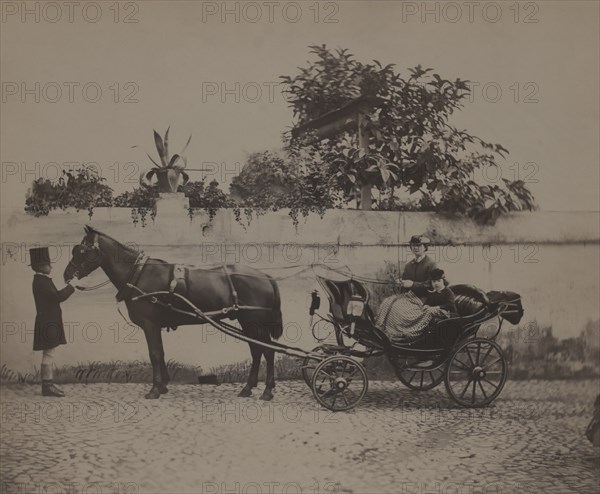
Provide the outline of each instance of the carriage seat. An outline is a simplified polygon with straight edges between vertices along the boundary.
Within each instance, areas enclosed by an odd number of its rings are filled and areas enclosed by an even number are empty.
[[[455,302],[458,314],[460,317],[464,317],[476,314],[487,307],[491,303],[485,292],[473,285],[465,284],[450,285],[449,287],[455,295]]]

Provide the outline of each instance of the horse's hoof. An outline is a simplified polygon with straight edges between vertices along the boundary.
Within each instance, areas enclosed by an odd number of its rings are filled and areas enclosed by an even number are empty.
[[[267,392],[265,391],[260,397],[260,399],[265,401],[269,401],[273,399],[273,395],[271,392]]]
[[[245,388],[244,388],[239,392],[238,396],[241,397],[249,397],[253,394],[252,393],[251,389]]]
[[[160,393],[157,389],[153,388],[145,395],[146,400],[147,399],[157,399],[160,397]]]

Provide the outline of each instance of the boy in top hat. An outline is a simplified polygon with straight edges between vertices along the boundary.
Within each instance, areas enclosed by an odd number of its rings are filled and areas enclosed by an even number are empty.
[[[32,286],[36,309],[33,349],[35,351],[43,351],[41,367],[42,387],[42,396],[48,396],[63,397],[65,393],[53,384],[53,372],[52,368],[55,348],[62,344],[66,344],[60,304],[71,296],[75,290],[70,284],[60,290],[56,288],[50,276],[52,268],[48,247],[30,248],[31,267],[35,272]]]
[[[428,256],[425,253],[428,249],[430,242],[428,238],[422,235],[416,235],[410,238],[410,248],[415,258],[408,262],[405,267],[402,276],[402,280],[400,284],[402,288],[413,291],[417,296],[422,297],[426,296],[427,291],[430,287],[430,275],[432,271],[437,268],[435,262]]]

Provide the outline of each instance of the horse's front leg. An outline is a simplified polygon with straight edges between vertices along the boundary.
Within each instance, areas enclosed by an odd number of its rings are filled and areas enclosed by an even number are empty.
[[[163,380],[161,365],[161,362],[164,362],[164,352],[162,347],[161,328],[152,322],[146,322],[143,326],[144,331],[148,347],[150,360],[152,365],[153,375],[153,385],[150,391],[145,396],[146,399],[158,399],[162,393],[166,392],[166,386]]]
[[[273,395],[272,391],[275,386],[274,365],[274,351],[270,349],[266,349],[263,353],[264,353],[265,359],[267,363],[266,384],[265,390],[261,396],[261,400],[269,401],[273,399]]]

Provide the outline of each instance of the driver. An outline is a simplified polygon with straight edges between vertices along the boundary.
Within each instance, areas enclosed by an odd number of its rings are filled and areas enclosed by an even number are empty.
[[[411,238],[409,243],[410,249],[414,256],[414,258],[406,264],[401,278],[400,285],[405,291],[411,291],[421,298],[427,296],[427,291],[430,287],[430,278],[431,272],[438,267],[433,260],[424,253],[429,249],[430,239],[423,235],[416,235]]]

